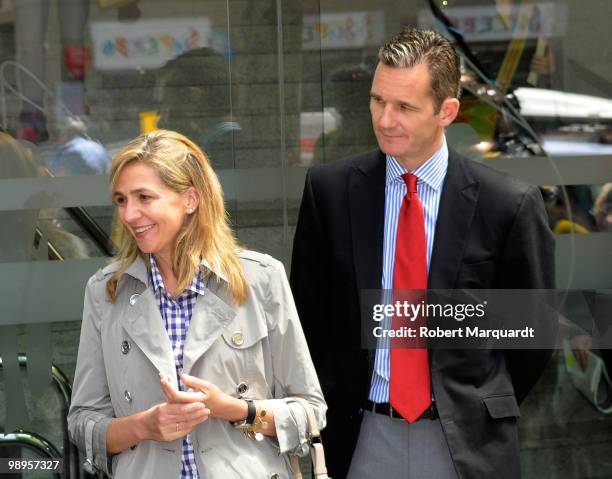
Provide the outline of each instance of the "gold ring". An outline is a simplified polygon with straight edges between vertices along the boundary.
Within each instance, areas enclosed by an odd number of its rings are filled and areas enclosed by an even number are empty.
[[[176,426],[176,431],[179,431],[180,427],[179,428],[179,424],[177,421]]]

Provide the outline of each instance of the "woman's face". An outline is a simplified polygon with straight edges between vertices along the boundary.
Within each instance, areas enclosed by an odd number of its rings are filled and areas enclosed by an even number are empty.
[[[117,179],[113,199],[116,205],[120,219],[135,239],[140,250],[144,253],[150,253],[159,258],[163,258],[171,261],[176,238],[184,223],[186,216],[197,206],[197,198],[193,187],[184,193],[178,193],[166,186],[161,180],[156,170],[152,167],[140,162],[132,162],[125,166]]]

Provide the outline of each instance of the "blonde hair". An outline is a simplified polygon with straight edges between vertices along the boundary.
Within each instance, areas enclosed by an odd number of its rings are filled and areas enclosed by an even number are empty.
[[[125,166],[133,162],[140,162],[154,168],[165,185],[178,193],[183,193],[193,186],[199,198],[199,204],[194,213],[188,216],[176,239],[173,260],[173,270],[177,276],[177,295],[181,294],[190,284],[203,259],[208,262],[212,270],[222,272],[227,278],[231,295],[237,304],[242,304],[246,300],[247,286],[243,270],[236,253],[239,248],[229,224],[220,183],[206,156],[198,146],[186,137],[176,132],[167,130],[158,130],[138,136],[116,154],[112,161],[110,171],[110,184],[111,194],[115,191],[117,180]],[[115,260],[120,262],[120,266],[107,283],[106,288],[109,301],[114,303],[116,299],[117,284],[124,272],[140,255],[144,260],[144,256],[140,251],[135,240],[122,223],[120,233],[120,249]]]

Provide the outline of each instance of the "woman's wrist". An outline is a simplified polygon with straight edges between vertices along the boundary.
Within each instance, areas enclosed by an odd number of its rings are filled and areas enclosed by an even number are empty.
[[[150,428],[149,416],[152,412],[153,407],[154,408],[158,406],[154,406],[148,410],[143,411],[134,415],[134,432],[139,442],[152,438],[152,434]]]
[[[228,395],[222,407],[215,408],[211,408],[211,417],[234,422],[239,422],[246,419],[248,412],[248,407],[245,400],[232,397]]]

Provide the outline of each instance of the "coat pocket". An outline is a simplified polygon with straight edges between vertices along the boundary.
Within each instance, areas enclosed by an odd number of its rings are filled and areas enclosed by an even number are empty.
[[[499,396],[491,396],[482,398],[490,416],[494,419],[499,419],[511,417],[520,417],[520,410],[518,404],[514,395],[501,395]]]

